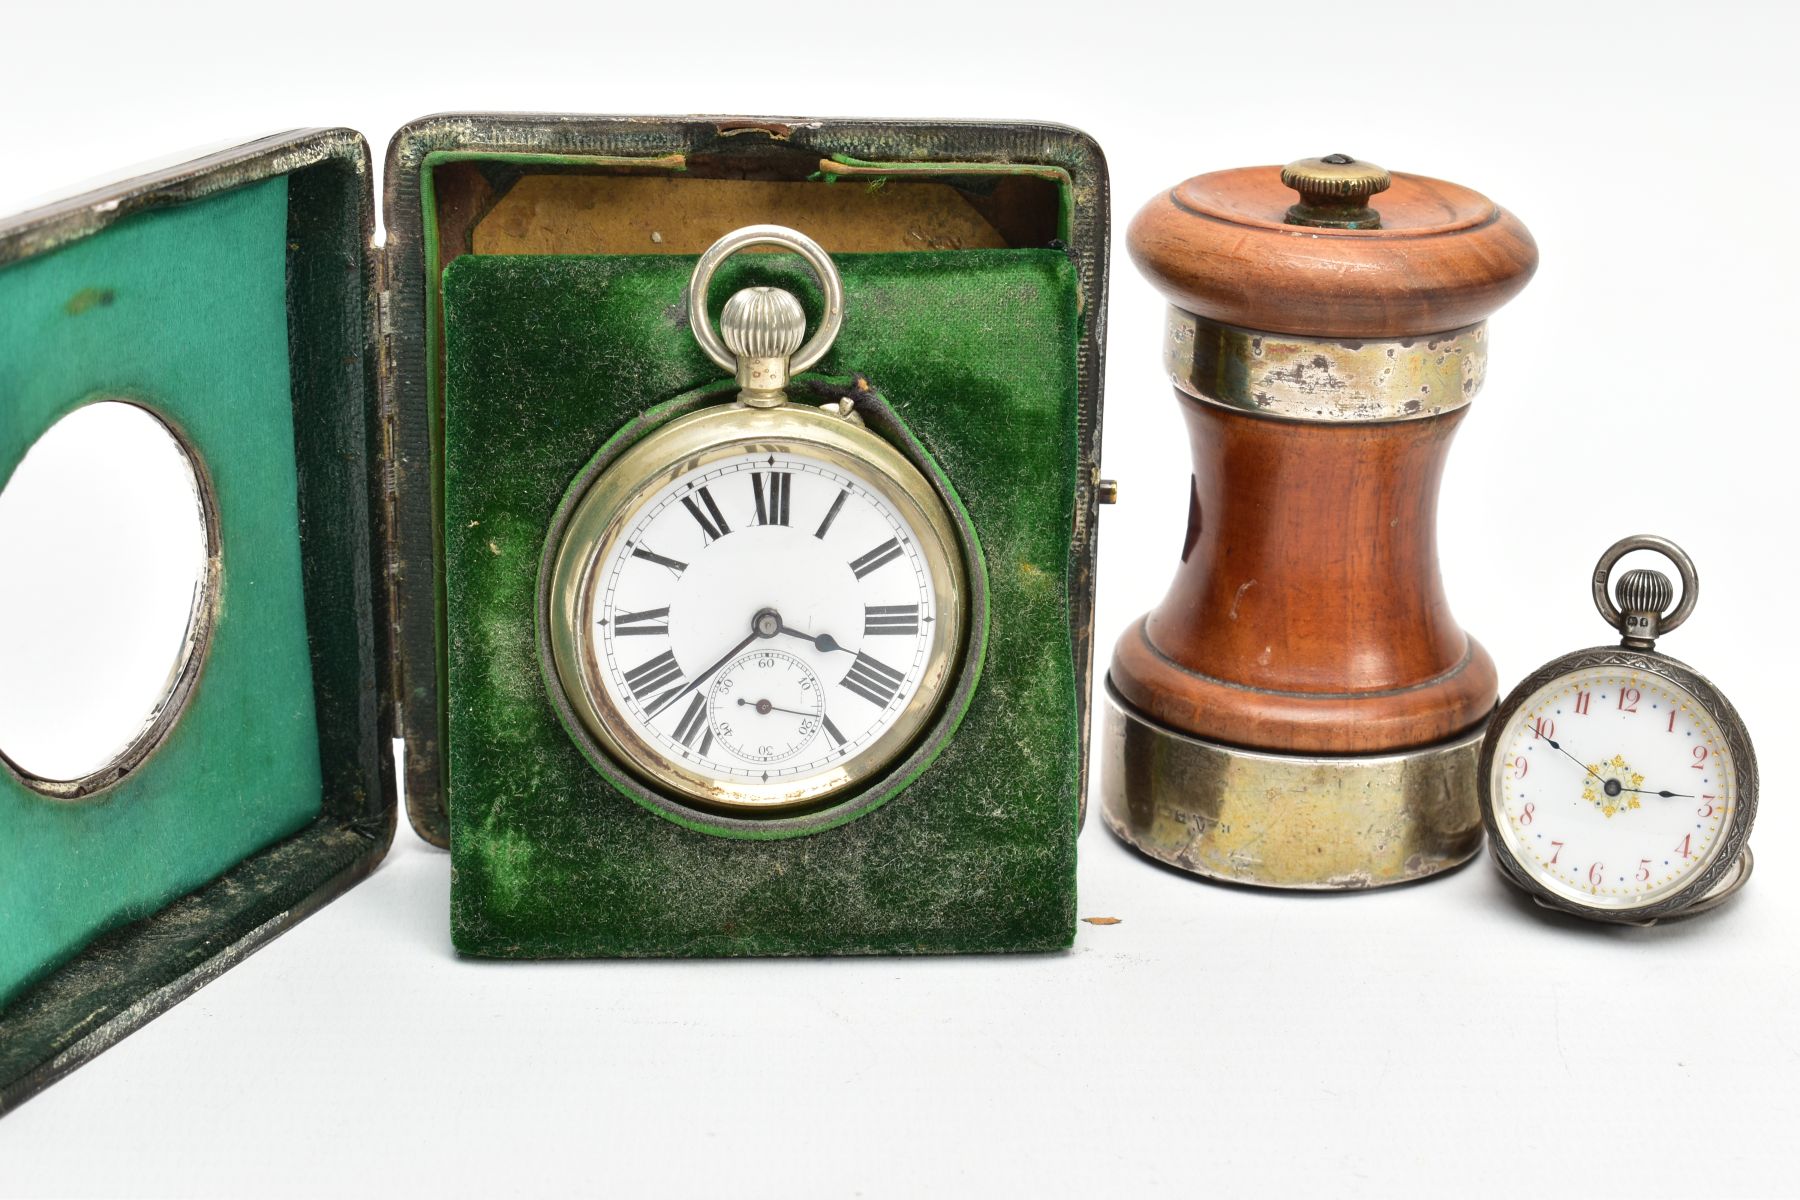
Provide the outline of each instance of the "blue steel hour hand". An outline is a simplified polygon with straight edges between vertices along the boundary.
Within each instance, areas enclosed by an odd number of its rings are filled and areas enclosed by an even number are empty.
[[[1565,748],[1559,741],[1536,730],[1534,726],[1527,724],[1525,727],[1534,731],[1553,748],[1557,750],[1579,766],[1589,775],[1604,785],[1607,781],[1579,758]]]
[[[848,648],[841,645],[829,634],[810,635],[781,624],[776,632],[810,642],[821,652],[841,651],[850,652]]]
[[[1653,790],[1627,787],[1620,790],[1635,793],[1653,795],[1663,798],[1686,798],[1691,799],[1696,797],[1686,794],[1676,793],[1666,790]]]
[[[1620,792],[1631,792],[1641,794],[1655,795],[1662,798],[1695,798],[1691,796],[1665,790],[1655,791],[1624,786],[1619,781],[1605,779],[1561,745],[1559,741],[1547,736],[1543,738],[1554,748],[1581,766],[1585,772],[1602,784],[1608,795],[1616,795]]]

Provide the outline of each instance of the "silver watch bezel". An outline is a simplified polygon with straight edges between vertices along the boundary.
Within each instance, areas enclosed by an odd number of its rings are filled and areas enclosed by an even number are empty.
[[[1492,857],[1503,874],[1542,906],[1579,917],[1616,924],[1644,925],[1705,911],[1734,893],[1748,875],[1748,842],[1757,806],[1758,769],[1747,730],[1734,707],[1711,681],[1686,664],[1654,650],[1637,650],[1619,646],[1600,646],[1571,652],[1548,662],[1516,685],[1497,707],[1484,734],[1477,772],[1479,806]],[[1492,783],[1493,764],[1504,733],[1526,701],[1547,685],[1566,674],[1593,668],[1620,668],[1656,676],[1692,695],[1716,722],[1730,754],[1733,768],[1734,800],[1718,851],[1696,878],[1671,895],[1639,907],[1605,908],[1581,904],[1546,887],[1512,854],[1503,837],[1495,807]]]

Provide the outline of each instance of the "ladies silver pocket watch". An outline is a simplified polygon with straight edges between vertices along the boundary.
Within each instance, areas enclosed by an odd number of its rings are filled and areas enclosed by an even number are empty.
[[[822,359],[843,321],[843,289],[833,262],[813,240],[782,226],[752,226],[720,239],[697,262],[688,294],[689,325],[708,357],[737,376],[738,400],[678,417],[628,448],[576,492],[548,569],[545,616],[554,674],[583,730],[613,759],[657,792],[734,817],[782,815],[827,801],[880,775],[916,740],[950,688],[965,632],[965,570],[955,523],[938,493],[904,454],[866,427],[849,400],[814,407],[788,400],[788,379]],[[806,318],[796,297],[780,289],[753,286],[728,298],[715,333],[707,312],[707,292],[717,266],[739,250],[761,244],[795,250],[819,277],[826,303],[819,327],[803,345]]]
[[[1708,679],[1655,649],[1656,640],[1685,622],[1697,600],[1697,574],[1687,554],[1667,539],[1637,535],[1614,544],[1599,560],[1592,577],[1593,598],[1603,618],[1623,635],[1619,646],[1585,649],[1554,659],[1520,683],[1497,708],[1485,735],[1478,776],[1482,812],[1494,858],[1505,875],[1544,906],[1603,922],[1642,924],[1701,912],[1725,900],[1746,882],[1753,864],[1748,842],[1757,802],[1757,768],[1748,734],[1735,709]],[[1611,570],[1632,550],[1658,551],[1677,567],[1682,589],[1678,604],[1669,578],[1654,570],[1626,570],[1609,596]]]

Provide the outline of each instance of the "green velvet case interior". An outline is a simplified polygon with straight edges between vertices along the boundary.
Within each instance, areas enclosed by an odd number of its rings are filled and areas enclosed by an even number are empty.
[[[864,374],[880,389],[959,492],[986,553],[991,607],[986,668],[960,729],[930,768],[886,806],[839,828],[785,841],[733,841],[684,828],[635,804],[595,772],[557,720],[538,661],[534,616],[544,535],[569,483],[610,435],[641,411],[720,377],[687,332],[681,299],[694,259],[681,256],[462,256],[445,272],[445,509],[453,935],[463,952],[501,956],[788,954],[1037,950],[1065,947],[1073,937],[1079,758],[1069,574],[1077,469],[1078,282],[1066,255],[1051,249],[838,255],[848,299],[844,330],[819,370],[830,375]],[[754,282],[784,285],[816,312],[817,287],[795,259],[761,254],[723,267],[716,295]]]
[[[130,776],[98,794],[74,802],[49,799],[0,766],[0,1006],[107,928],[144,916],[317,817],[321,807],[320,752],[303,588],[288,313],[288,179],[277,177],[178,207],[136,215],[58,250],[0,269],[0,487],[36,438],[70,410],[92,400],[121,397],[143,404],[179,431],[211,480],[219,515],[222,600],[200,680],[168,737]]]

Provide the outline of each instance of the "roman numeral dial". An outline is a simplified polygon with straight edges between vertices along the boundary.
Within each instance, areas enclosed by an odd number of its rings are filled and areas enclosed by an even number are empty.
[[[708,542],[719,540],[732,531],[731,530],[709,488],[703,485],[696,489],[693,495],[682,498],[681,503],[699,526]]]
[[[615,636],[668,635],[667,619],[669,612],[668,605],[659,608],[631,613],[619,613],[613,619]]]
[[[695,692],[675,730],[675,737],[683,746],[697,750],[703,757],[711,751],[713,735],[707,720],[705,695]]]
[[[849,566],[857,578],[861,579],[902,556],[903,552],[898,538],[889,538],[852,561]]]
[[[623,675],[624,681],[630,691],[653,715],[671,702],[682,691],[682,670],[672,651],[665,651]]]
[[[849,490],[839,492],[835,496],[820,523],[815,534],[816,538],[823,540],[827,535],[850,495]]]
[[[920,632],[920,606],[916,604],[901,605],[873,605],[864,609],[864,636],[914,636]]]
[[[688,563],[658,554],[643,546],[638,546],[631,551],[632,557],[650,563],[654,564],[679,575],[685,571]]]
[[[922,478],[896,483],[911,467],[896,455],[868,457],[759,438],[729,452],[690,452],[667,463],[654,487],[626,493],[581,579],[588,657],[577,682],[593,717],[575,707],[602,750],[657,792],[705,807],[812,806],[833,792],[868,783],[892,768],[921,735],[961,662],[962,566],[949,519]]]
[[[665,684],[680,681],[681,669],[672,652],[665,651],[625,674],[624,679],[633,694],[642,697],[652,693]]]
[[[906,678],[902,672],[865,653],[858,653],[850,670],[842,681],[842,686],[878,707],[884,707],[892,703]]]
[[[787,471],[773,471],[766,472],[754,472],[751,476],[756,515],[756,524],[788,526],[790,514],[790,486],[791,476]]]

